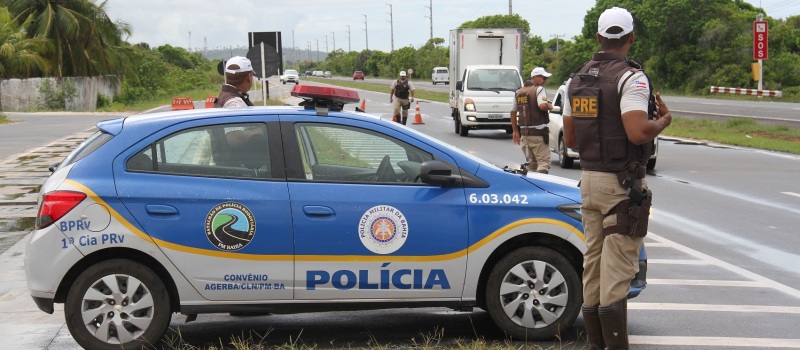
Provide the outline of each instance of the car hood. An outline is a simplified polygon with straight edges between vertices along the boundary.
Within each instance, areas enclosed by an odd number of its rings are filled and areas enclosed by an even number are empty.
[[[581,203],[582,201],[580,194],[580,190],[578,186],[578,181],[562,177],[534,172],[529,172],[525,177],[526,180],[545,191],[558,196],[568,199],[577,203]]]

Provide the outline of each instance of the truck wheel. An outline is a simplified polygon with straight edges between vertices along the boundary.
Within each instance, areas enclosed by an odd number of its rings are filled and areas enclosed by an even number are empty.
[[[648,170],[652,170],[655,168],[656,164],[656,158],[652,158],[650,159],[649,159],[646,165],[646,169]]]
[[[563,137],[559,137],[558,144],[559,166],[565,169],[571,169],[573,166],[574,158],[568,156],[567,149],[564,140],[563,142]]]
[[[458,123],[459,127],[458,132],[459,135],[463,137],[464,137],[468,136],[469,128],[463,125],[460,121],[460,117],[459,116]]]
[[[458,134],[460,133],[460,122],[459,118],[455,117],[454,116],[455,133]]]
[[[504,332],[519,340],[549,340],[570,327],[577,317],[582,301],[581,279],[575,267],[562,255],[550,249],[541,247],[524,247],[515,250],[501,259],[492,270],[487,282],[486,291],[486,300],[487,310],[494,321]]]
[[[169,325],[171,316],[169,300],[165,285],[151,269],[134,261],[122,259],[115,259],[102,262],[92,266],[81,273],[70,288],[65,303],[65,316],[68,329],[78,344],[87,349],[101,349],[116,350],[124,348],[143,348],[153,346],[158,343]]]

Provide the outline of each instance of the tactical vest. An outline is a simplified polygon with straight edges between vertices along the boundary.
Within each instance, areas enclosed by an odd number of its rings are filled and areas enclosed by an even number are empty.
[[[628,168],[631,163],[636,162],[644,165],[652,154],[653,149],[652,142],[637,146],[629,141],[622,122],[620,104],[621,92],[618,88],[619,81],[625,73],[639,67],[618,53],[595,53],[592,60],[585,64],[573,77],[569,87],[568,95],[570,99],[571,110],[582,169],[591,171],[618,172]]]
[[[395,95],[397,98],[404,99],[408,99],[409,97],[409,93],[410,89],[409,85],[408,80],[402,80],[398,79],[396,82],[395,89]]]
[[[549,113],[540,109],[538,105],[537,91],[539,86],[535,85],[525,86],[516,91],[517,112],[520,135],[525,136],[548,136],[548,129],[536,129],[531,127],[549,123]]]
[[[245,103],[249,106],[253,106],[252,102],[249,100],[249,96],[245,93],[240,92],[239,90],[232,86],[227,84],[222,86],[220,94],[214,101],[214,108],[222,108],[226,102],[232,98],[238,97],[242,98]]]

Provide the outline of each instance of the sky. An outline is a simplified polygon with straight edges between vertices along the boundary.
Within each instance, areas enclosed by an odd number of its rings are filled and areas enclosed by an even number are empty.
[[[280,31],[284,47],[292,47],[330,52],[336,49],[360,51],[366,48],[387,52],[401,48],[406,46],[421,47],[431,38],[431,22],[434,37],[444,38],[447,44],[449,31],[464,23],[484,16],[509,13],[509,0],[298,0],[286,2],[273,0],[106,0],[106,11],[110,18],[131,24],[133,34],[125,40],[133,44],[145,42],[155,47],[167,44],[196,51],[248,46],[248,32],[267,32]],[[595,4],[595,0],[518,0],[510,3],[512,11],[528,21],[531,26],[531,34],[540,36],[546,41],[556,37],[568,39],[582,32],[584,14]],[[746,0],[758,7],[764,7],[770,17],[783,18],[800,14],[800,0]]]

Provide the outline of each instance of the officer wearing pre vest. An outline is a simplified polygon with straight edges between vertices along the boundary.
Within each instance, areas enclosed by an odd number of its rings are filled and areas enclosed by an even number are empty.
[[[398,79],[392,82],[390,86],[390,103],[393,103],[394,109],[393,120],[404,125],[406,125],[408,115],[408,111],[412,102],[414,102],[414,93],[415,89],[412,83],[406,79],[406,71],[400,71]]]
[[[253,104],[249,99],[248,92],[253,84],[253,68],[250,60],[244,57],[236,56],[226,62],[225,72],[226,84],[221,87],[221,91],[219,95],[215,100],[214,105],[215,108],[229,108],[253,106]]]
[[[511,122],[513,134],[513,143],[521,145],[522,151],[526,158],[527,170],[547,174],[551,166],[551,153],[548,146],[549,136],[549,131],[547,127],[549,122],[549,111],[553,108],[552,103],[548,101],[544,84],[551,75],[542,67],[535,67],[531,73],[531,82],[516,91],[516,103],[512,106],[511,117]]]
[[[657,92],[653,98],[649,80],[639,65],[626,58],[634,39],[634,25],[632,16],[626,9],[615,7],[603,12],[599,18],[597,39],[602,49],[567,81],[568,90],[564,103],[564,141],[568,147],[578,146],[582,172],[579,184],[583,202],[581,208],[587,249],[584,255],[583,300],[582,312],[591,349],[628,349],[627,314],[626,297],[630,288],[630,282],[638,271],[638,258],[647,227],[652,196],[644,179],[646,163],[652,153],[653,140],[671,123],[672,117],[666,105]]]

